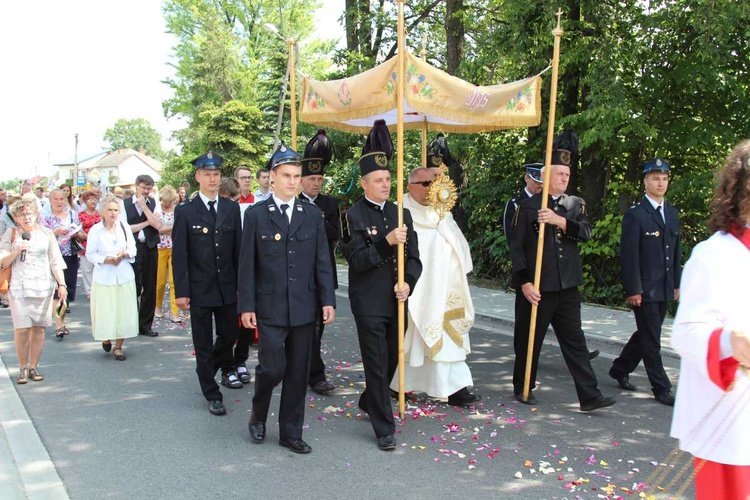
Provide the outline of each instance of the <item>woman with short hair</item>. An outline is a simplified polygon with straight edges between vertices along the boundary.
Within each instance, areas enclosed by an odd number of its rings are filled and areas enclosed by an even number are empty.
[[[79,255],[71,240],[80,241],[81,233],[78,215],[75,210],[71,209],[63,189],[57,189],[50,192],[50,211],[43,213],[40,217],[40,224],[51,230],[57,239],[66,266],[65,273],[65,282],[68,293],[68,302],[74,302],[76,297],[77,277],[79,265]],[[70,333],[64,322],[64,314],[55,316],[56,324],[55,336],[60,340]],[[64,312],[69,313],[69,305]]]
[[[36,201],[33,196],[27,196],[10,206],[9,211],[18,226],[5,232],[0,243],[0,267],[5,268],[12,265],[10,286],[7,296],[9,301],[14,330],[14,341],[20,367],[17,379],[17,384],[26,384],[29,378],[34,381],[40,381],[44,378],[38,367],[44,345],[44,328],[51,325],[55,289],[63,303],[68,295],[63,272],[65,264],[55,237],[52,231],[37,224],[38,208]]]
[[[179,202],[179,197],[175,189],[170,186],[166,186],[158,193],[161,205],[161,228],[159,229],[160,239],[158,246],[158,258],[155,317],[159,318],[163,317],[162,308],[166,284],[169,283],[169,297],[171,316],[171,321],[178,324],[182,319],[175,300],[172,264],[172,230],[174,222],[174,215],[175,205]]]
[[[122,348],[125,339],[138,335],[138,309],[135,285],[135,276],[131,264],[135,261],[136,247],[132,232],[129,225],[119,220],[120,200],[113,196],[107,196],[100,206],[101,221],[93,226],[88,233],[86,256],[94,265],[91,305],[91,320],[94,339],[102,341],[102,347],[105,352],[112,351],[116,360],[123,362],[126,358]]]
[[[78,217],[81,224],[81,241],[84,251],[80,256],[81,272],[83,280],[84,289],[87,299],[90,301],[94,266],[85,256],[85,251],[87,244],[88,233],[93,225],[101,221],[101,216],[97,209],[97,205],[99,202],[99,197],[98,193],[92,190],[87,190],[81,196],[85,209],[78,213]]]

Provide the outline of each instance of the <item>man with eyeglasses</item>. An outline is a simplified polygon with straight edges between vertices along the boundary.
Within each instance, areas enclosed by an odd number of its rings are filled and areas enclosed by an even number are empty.
[[[415,288],[408,303],[408,325],[405,341],[405,390],[424,392],[433,398],[446,398],[449,405],[468,407],[479,401],[481,396],[470,393],[467,387],[474,383],[465,357],[471,352],[469,333],[474,321],[474,309],[470,294],[467,275],[472,269],[472,261],[468,244],[452,215],[447,212],[441,220],[436,210],[429,205],[428,193],[435,176],[434,169],[420,167],[413,170],[409,176],[408,194],[404,198],[404,206],[411,214],[415,231],[419,234],[420,259],[423,267],[419,287]],[[390,385],[393,390],[397,389],[398,380],[395,376]]]
[[[238,166],[235,171],[235,177],[240,185],[241,193],[239,203],[253,204],[255,201],[255,196],[250,192],[252,185],[253,178],[250,169],[245,166]]]

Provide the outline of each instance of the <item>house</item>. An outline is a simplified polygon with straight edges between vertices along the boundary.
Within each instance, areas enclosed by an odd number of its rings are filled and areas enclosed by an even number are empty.
[[[127,188],[133,186],[138,175],[148,174],[157,182],[161,180],[162,163],[157,160],[146,155],[144,150],[137,151],[125,148],[120,148],[115,150],[107,151],[78,162],[79,179],[82,175],[86,185],[97,183],[103,187],[111,187],[118,186]],[[69,164],[57,164],[59,170],[60,182],[72,182],[73,172],[73,166]]]

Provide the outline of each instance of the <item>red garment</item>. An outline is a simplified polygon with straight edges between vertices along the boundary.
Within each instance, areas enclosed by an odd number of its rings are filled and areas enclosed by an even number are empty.
[[[750,466],[733,466],[696,458],[694,458],[694,466],[696,470],[695,483],[696,500],[745,500],[750,498]]]
[[[94,215],[89,215],[85,210],[77,214],[82,227],[82,231],[88,235],[89,231],[93,225],[101,221],[101,215],[97,212],[94,213]],[[87,240],[84,240],[81,242],[85,250],[86,249]]]
[[[239,203],[248,203],[253,204],[255,201],[254,195],[252,193],[248,193],[248,195],[244,197],[241,194],[239,201]]]

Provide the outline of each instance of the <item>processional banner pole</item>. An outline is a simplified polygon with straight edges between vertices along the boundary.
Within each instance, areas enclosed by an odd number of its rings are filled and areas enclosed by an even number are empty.
[[[405,72],[404,68],[405,58],[404,0],[398,0],[398,31],[397,76],[397,189],[398,223],[399,228],[404,226],[403,209],[404,157],[404,106]],[[398,301],[398,378],[399,396],[398,403],[400,419],[404,419],[405,409],[405,386],[404,343],[405,331],[404,327],[405,321],[405,302]],[[399,244],[397,248],[397,258],[398,288],[402,287],[404,283],[404,244]]]
[[[550,173],[555,126],[558,74],[561,37],[564,33],[561,24],[562,10],[557,11],[557,25],[552,32],[554,39],[554,45],[552,65],[552,76],[550,92],[550,106],[549,110],[543,181],[543,187],[541,203],[541,209],[547,209]],[[523,399],[528,401],[530,390],[530,383],[535,337],[538,306],[532,303],[529,331],[529,337],[526,361],[523,394]],[[543,251],[546,223],[539,223],[539,229],[534,279],[534,289],[539,290],[540,286]]]

